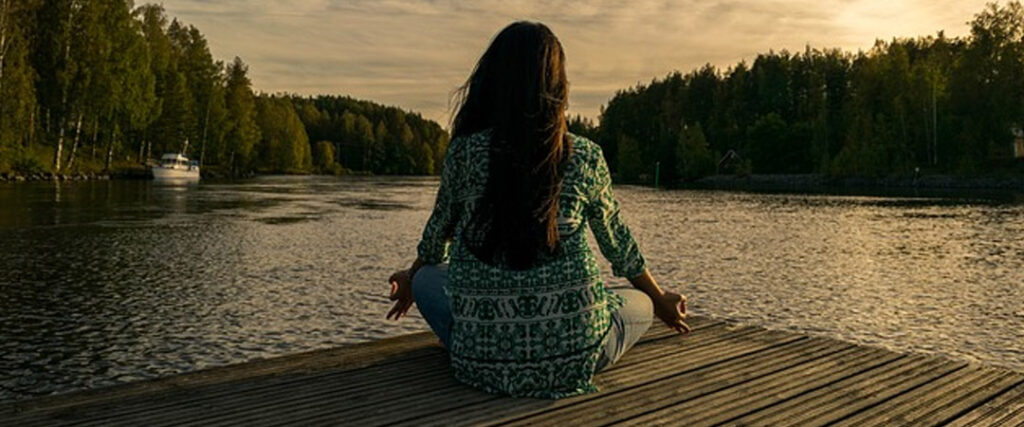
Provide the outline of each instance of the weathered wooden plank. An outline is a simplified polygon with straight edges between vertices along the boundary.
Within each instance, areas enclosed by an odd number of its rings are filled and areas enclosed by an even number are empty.
[[[348,372],[363,367],[357,364],[317,373],[298,370],[264,378],[258,376],[242,383],[235,382],[202,384],[187,388],[179,394],[174,388],[162,393],[144,393],[139,400],[130,396],[103,403],[86,401],[68,406],[52,405],[51,410],[61,411],[46,415],[43,419],[50,421],[67,419],[103,421],[127,416],[126,421],[134,420],[131,414],[152,418],[154,411],[163,408],[177,408],[191,414],[198,407],[218,407],[212,401],[227,396],[231,399],[250,394],[264,395],[271,392],[280,391],[286,394],[290,392],[290,387],[306,383],[331,382],[337,376],[344,376],[350,388],[364,387],[365,380],[376,382],[381,375],[372,369],[357,373]],[[352,357],[367,356],[361,360],[365,363],[374,363],[390,353],[386,347],[396,344],[403,345],[403,340],[392,342],[385,341],[348,346]],[[421,355],[410,355],[396,363],[416,364],[429,363],[446,354],[434,345]],[[654,327],[641,339],[642,343],[652,342],[676,335],[671,329]],[[724,325],[722,321],[694,315],[688,320],[695,330]],[[415,338],[436,344],[428,332]],[[31,412],[23,408],[17,408],[18,411]],[[21,421],[39,417],[28,416]],[[336,389],[330,391],[339,393],[343,390]],[[47,410],[43,407],[36,410]],[[174,414],[160,414],[169,416]]]
[[[638,345],[651,341],[673,336],[680,336],[677,332],[667,327],[657,319],[653,319],[652,325],[637,344]],[[728,322],[703,316],[688,316],[686,322],[695,331],[701,329],[717,326],[729,324]]]
[[[224,419],[253,418],[237,416],[238,413],[249,412],[248,406],[270,400],[285,406],[298,401],[314,399],[321,394],[342,395],[347,398],[340,401],[332,400],[332,407],[342,407],[349,410],[376,405],[375,396],[381,395],[376,391],[399,387],[403,389],[420,384],[444,384],[443,377],[449,375],[445,361],[439,357],[429,361],[418,360],[419,366],[387,366],[388,371],[403,369],[409,371],[398,374],[368,368],[359,371],[355,384],[348,380],[350,373],[333,374],[308,381],[305,387],[278,386],[270,390],[255,390],[260,393],[233,393],[229,396],[206,396],[194,397],[194,401],[187,405],[177,402],[170,403],[171,411],[153,412],[163,406],[137,405],[132,410],[137,416],[126,416],[107,412],[94,420],[100,425],[111,419],[131,421],[151,419],[158,415],[163,419],[180,421],[199,420],[208,424]],[[672,337],[676,333],[669,328],[652,328],[651,332],[645,335],[641,345]],[[701,317],[693,324],[696,333],[712,328],[725,326],[724,322],[707,320]],[[346,381],[338,385],[339,375],[343,375]],[[425,363],[433,366],[421,369]],[[350,389],[358,392],[346,394]]]
[[[695,427],[716,425],[820,387],[881,366],[904,356],[879,350],[853,347],[743,383],[734,385],[703,396],[656,410],[626,421],[623,425],[676,425],[680,423]]]
[[[619,369],[611,369],[595,378],[596,385],[603,388],[616,388],[639,380],[652,381],[662,374],[673,375],[680,373],[682,369],[688,369],[698,362],[710,361],[716,363],[729,357],[737,357],[750,353],[764,350],[783,343],[802,340],[804,337],[752,328],[741,328],[719,337],[713,337],[703,344],[689,345],[691,352],[683,352],[680,347],[648,348],[638,351],[634,358],[620,361]]]
[[[725,343],[750,342],[754,341],[751,337],[766,332],[762,329],[749,327],[723,327],[706,330],[696,331],[682,339],[677,337],[644,343],[628,351],[619,361],[603,370],[602,374],[625,369],[631,369],[632,366],[656,359],[661,359],[672,356],[678,356],[681,351],[699,350],[700,346],[704,346],[716,343]]]
[[[835,424],[839,426],[898,425],[910,425],[915,423],[916,419],[915,415],[919,415],[918,409],[922,407],[933,407],[942,403],[944,395],[951,394],[959,396],[966,392],[983,386],[991,380],[991,371],[971,366],[967,366],[934,379],[904,393],[884,401],[866,410],[861,411],[841,420]]]
[[[1024,409],[1017,408],[1017,409],[1003,418],[998,421],[1002,424],[1000,425],[1011,426],[1024,426]]]
[[[378,385],[381,377],[379,370],[371,369],[360,369],[355,373],[346,370],[325,372],[322,376],[316,375],[305,375],[293,378],[258,383],[254,381],[250,388],[245,385],[229,384],[206,390],[202,393],[190,392],[188,400],[167,402],[168,399],[161,399],[161,405],[156,407],[139,405],[135,408],[135,412],[148,412],[160,407],[173,406],[179,406],[183,403],[193,402],[200,399],[204,400],[219,396],[221,393],[236,396],[249,392],[265,393],[269,388],[280,389],[285,389],[297,383],[308,383],[312,381],[331,381],[337,376],[345,376],[347,388],[356,389]],[[647,343],[678,335],[675,331],[668,328],[653,327],[649,330],[639,343]],[[447,353],[438,352],[430,354],[429,357],[412,357],[396,362],[411,365],[433,364]],[[691,326],[696,330],[725,325],[722,321],[697,316],[690,319]],[[365,385],[364,382],[371,382],[371,385]],[[331,392],[339,392],[343,390],[339,389]]]
[[[329,424],[345,415],[346,419],[354,421],[358,420],[359,424],[370,425],[395,421],[394,416],[403,415],[421,422],[420,415],[467,406],[471,403],[482,403],[496,400],[500,397],[483,393],[468,387],[462,387],[455,389],[445,389],[446,399],[440,400],[430,397],[431,391],[425,391],[421,393],[415,390],[409,391],[416,395],[414,404],[406,405],[402,414],[396,414],[380,407],[370,408],[361,408],[357,411],[345,411],[315,416],[305,421],[314,425]],[[419,400],[422,393],[427,393],[428,395]],[[390,397],[384,396],[380,399],[387,399]],[[735,345],[726,342],[725,345]]]
[[[615,390],[626,389],[663,377],[699,369],[777,346],[803,339],[795,335],[775,333],[756,328],[742,328],[722,334],[738,333],[728,340],[705,343],[694,343],[671,354],[671,358],[643,358],[643,362],[631,363],[629,351],[619,363],[625,366],[600,373],[595,380],[602,392],[555,401],[534,399],[519,399],[495,398],[478,404],[457,407],[457,425],[496,425],[543,412],[578,404],[583,401],[596,399]],[[453,425],[450,409],[443,406],[428,414],[422,414],[399,421],[398,425],[440,426]],[[636,354],[643,355],[646,351],[640,350]],[[696,334],[687,339],[698,338]]]
[[[156,416],[171,419],[178,414],[190,415],[201,409],[215,408],[230,402],[242,407],[246,404],[258,404],[264,400],[292,394],[297,389],[306,389],[317,386],[333,387],[335,392],[377,387],[387,382],[382,380],[381,372],[404,369],[415,369],[427,371],[433,368],[439,377],[447,373],[447,363],[442,354],[433,354],[427,357],[415,357],[394,363],[386,363],[325,375],[308,374],[304,375],[290,374],[284,377],[288,381],[280,381],[276,378],[264,379],[257,378],[244,384],[237,384],[238,391],[223,390],[224,384],[220,384],[211,391],[202,386],[191,390],[186,389],[137,397],[116,402],[105,402],[101,404],[64,407],[50,411],[27,413],[22,422],[37,418],[50,421],[77,420],[83,425],[107,425],[116,419],[125,424],[151,422]],[[354,377],[350,382],[348,374]]]
[[[637,425],[904,425],[1024,425],[1024,375],[1000,369],[978,367],[935,357],[899,354],[837,341],[738,325],[695,316],[690,321],[696,331],[684,338],[659,325],[651,329],[634,349],[596,378],[601,392],[561,400],[515,399],[490,395],[457,383],[451,378],[446,355],[429,333],[200,371],[165,379],[0,405],[0,425],[152,426],[217,425],[271,426],[276,425],[469,425],[603,425],[617,421]]]
[[[957,390],[957,393],[950,393],[935,400],[926,405],[921,406],[903,416],[908,419],[913,419],[915,423],[929,425],[945,425],[960,414],[1001,394],[1021,381],[1016,375],[1007,375],[1003,372],[991,369],[989,375],[990,381],[981,387],[973,390]]]
[[[188,392],[202,386],[227,383],[237,386],[239,382],[247,382],[257,378],[296,373],[305,373],[329,370],[349,370],[374,365],[385,361],[443,352],[436,344],[436,338],[430,333],[424,332],[396,337],[350,346],[305,352],[281,357],[254,360],[241,364],[210,368],[168,377],[91,390],[87,390],[9,403],[0,405],[0,419],[35,411],[52,411],[74,406],[93,405],[120,401],[140,397],[145,399],[164,393],[178,391]]]
[[[273,389],[237,396],[223,396],[213,397],[186,404],[159,408],[152,411],[136,411],[130,415],[103,415],[93,418],[87,425],[105,425],[111,420],[145,423],[150,426],[177,425],[193,422],[209,425],[222,419],[253,418],[253,422],[259,421],[261,411],[268,407],[268,401],[280,406],[304,404],[322,396],[333,396],[332,404],[352,408],[380,404],[372,397],[383,394],[387,394],[396,389],[440,387],[449,383],[450,374],[446,360],[440,357],[430,363],[404,372],[399,367],[391,366],[377,371],[377,383],[366,383],[361,387],[354,387],[343,377],[335,377],[308,382],[299,387],[289,387],[285,389]]]
[[[642,414],[653,409],[661,408],[701,396],[821,357],[841,350],[828,343],[810,340],[803,340],[751,354],[737,360],[662,378],[636,387],[615,390],[596,399],[587,400],[572,406],[545,412],[511,422],[510,425],[559,426],[578,424],[588,425],[617,423]]]
[[[335,408],[331,412],[318,413],[317,407],[328,407],[319,401],[309,401],[302,414],[294,415],[307,425],[332,424],[343,419],[352,422],[357,421],[363,425],[374,425],[380,423],[392,422],[396,416],[405,416],[421,422],[419,414],[430,413],[499,399],[501,397],[484,393],[468,387],[455,384],[453,379],[434,388],[423,389],[406,387],[402,388],[403,412],[396,414],[386,407],[374,406],[346,407],[335,402],[330,398],[329,408]],[[713,335],[717,328],[698,329],[687,339]],[[366,399],[376,401],[387,401],[397,398],[392,394],[365,396]],[[289,407],[277,410],[282,414],[279,418],[291,420],[293,416],[283,417],[285,412],[301,408]],[[642,348],[651,348],[652,344],[642,345],[631,351],[642,353]],[[725,342],[722,346],[736,346],[736,343]],[[438,394],[444,394],[444,399],[437,399]],[[636,362],[619,361],[626,365]],[[691,347],[698,351],[700,347]],[[670,340],[680,341],[674,337]]]
[[[769,426],[807,426],[826,425],[849,414],[888,398],[892,394],[897,394],[931,378],[921,376],[921,372],[932,372],[937,377],[957,367],[942,361],[916,355],[905,357],[862,375],[853,376],[813,391],[733,420],[729,424],[740,425]]]
[[[411,385],[444,383],[443,378],[449,375],[442,358],[437,357],[435,369],[420,369],[424,366],[417,366],[409,372],[390,374],[386,372],[373,372],[374,368],[362,369],[357,375],[344,372],[318,377],[311,381],[305,381],[305,386],[299,388],[278,384],[272,389],[265,388],[233,393],[227,396],[206,396],[192,397],[188,405],[181,402],[135,405],[130,410],[117,413],[109,408],[92,420],[98,425],[103,425],[113,419],[129,422],[148,420],[158,417],[172,425],[195,420],[207,424],[218,422],[223,419],[252,418],[258,416],[260,411],[256,411],[252,417],[239,416],[238,413],[251,412],[249,406],[270,400],[279,405],[289,405],[295,402],[312,401],[318,396],[324,394],[345,396],[342,401],[332,401],[332,407],[342,407],[352,409],[375,405],[374,396],[378,395],[377,391],[399,386],[405,390]],[[642,340],[648,343],[671,337],[675,333],[667,328],[653,328]],[[723,322],[699,318],[693,323],[696,331],[723,326]],[[372,383],[368,384],[352,384],[350,380],[339,383],[338,378],[348,379],[351,374]],[[386,369],[398,369],[397,364]],[[345,393],[346,389],[359,392]],[[414,383],[410,384],[408,378],[413,378]],[[169,406],[170,410],[159,410]],[[135,413],[126,416],[124,412]],[[422,365],[427,361],[417,361]],[[153,425],[165,425],[161,422]]]
[[[1000,425],[1012,426],[1017,425],[1024,425],[1024,382],[1019,382],[1011,388],[956,418],[949,423],[949,427],[966,427]],[[1014,416],[1018,417],[1014,423]]]

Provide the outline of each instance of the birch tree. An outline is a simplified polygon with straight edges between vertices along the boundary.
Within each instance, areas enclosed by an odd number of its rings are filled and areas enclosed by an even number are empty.
[[[36,101],[33,84],[35,74],[30,62],[29,56],[31,47],[29,37],[38,2],[27,0],[0,0],[0,101],[0,163],[12,157],[11,152],[18,151],[29,141],[32,130]]]

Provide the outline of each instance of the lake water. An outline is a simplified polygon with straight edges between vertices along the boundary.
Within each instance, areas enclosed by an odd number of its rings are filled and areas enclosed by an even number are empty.
[[[436,190],[437,180],[412,178],[265,177],[243,182],[176,187],[138,181],[0,184],[0,401],[95,387],[426,330],[416,311],[397,324],[383,319],[388,308],[386,276],[409,263]],[[665,191],[619,185],[616,189],[625,217],[660,283],[689,295],[692,313],[914,352],[935,353],[1024,371],[1024,198],[1008,194],[923,197],[768,194],[703,191]],[[611,278],[606,262],[605,276],[612,285],[626,282]]]

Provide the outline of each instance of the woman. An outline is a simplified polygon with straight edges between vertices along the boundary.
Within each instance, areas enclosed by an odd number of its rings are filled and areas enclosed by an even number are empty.
[[[460,88],[458,110],[453,121],[453,138],[447,150],[435,206],[418,245],[418,257],[410,268],[391,275],[393,307],[387,316],[397,320],[415,304],[449,352],[455,379],[489,392],[519,396],[558,398],[595,391],[593,373],[614,363],[650,326],[653,314],[681,333],[687,332],[684,296],[662,290],[651,276],[629,230],[621,220],[603,153],[595,143],[567,132],[565,116],[568,94],[563,51],[555,35],[543,24],[517,21],[500,32],[477,64],[466,84]],[[628,278],[637,290],[608,291],[599,277],[599,268],[585,238],[585,226],[589,224],[603,254],[611,261],[614,275]]]

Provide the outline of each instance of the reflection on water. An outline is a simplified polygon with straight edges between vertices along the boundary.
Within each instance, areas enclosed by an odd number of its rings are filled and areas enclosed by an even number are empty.
[[[388,307],[384,277],[410,261],[437,184],[431,179],[268,177],[239,183],[163,186],[141,181],[0,184],[0,401],[93,387],[424,330],[417,316],[396,324],[382,319]],[[909,351],[938,353],[1024,370],[1024,233],[1024,202],[1006,194],[963,197],[790,195],[691,191],[662,191],[620,186],[616,193],[654,273],[666,286],[684,290],[694,312]]]

